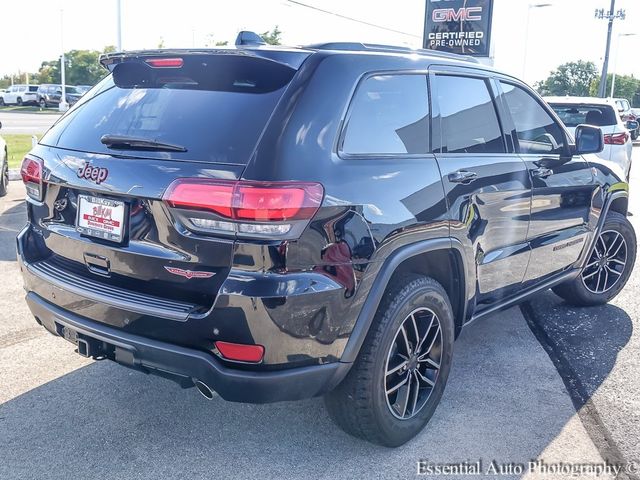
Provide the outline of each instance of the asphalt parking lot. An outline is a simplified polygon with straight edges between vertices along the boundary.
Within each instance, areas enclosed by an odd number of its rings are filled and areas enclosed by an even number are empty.
[[[494,460],[500,464],[525,463],[533,459],[555,462],[639,461],[640,401],[640,359],[639,308],[640,268],[635,272],[625,291],[609,306],[592,309],[571,309],[550,292],[528,302],[523,312],[517,307],[467,327],[456,344],[453,367],[443,400],[425,431],[409,444],[394,450],[377,447],[347,436],[330,422],[320,399],[258,406],[206,400],[192,390],[183,390],[169,381],[134,372],[108,362],[92,362],[77,356],[68,342],[50,335],[36,325],[26,307],[14,251],[14,237],[26,220],[22,184],[11,182],[9,196],[0,199],[0,312],[0,471],[1,478],[265,478],[411,478],[416,475],[418,460],[448,463],[483,461],[484,468]],[[567,475],[512,474],[483,476],[483,478],[572,478]],[[632,193],[632,220],[640,233],[640,209]],[[637,168],[631,190],[640,188],[640,172]]]
[[[57,112],[35,113],[26,113],[18,111],[0,110],[0,121],[2,125],[1,133],[12,134],[27,134],[31,135],[38,134],[42,134],[61,116]]]

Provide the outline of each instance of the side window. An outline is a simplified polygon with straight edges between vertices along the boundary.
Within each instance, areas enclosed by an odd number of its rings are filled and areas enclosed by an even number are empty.
[[[437,100],[440,110],[441,128],[441,144],[438,149],[443,153],[505,153],[506,149],[495,106],[486,80],[477,78],[447,75],[437,75],[435,79]]]
[[[429,150],[429,109],[427,79],[425,75],[408,74],[404,75],[379,75],[368,78],[360,84],[352,102],[351,110],[344,135],[341,151],[347,154],[426,154]]]
[[[565,146],[565,136],[562,129],[543,107],[532,95],[521,88],[508,83],[500,82],[504,94],[503,98],[514,122],[520,153],[529,154],[560,154],[564,152]]]

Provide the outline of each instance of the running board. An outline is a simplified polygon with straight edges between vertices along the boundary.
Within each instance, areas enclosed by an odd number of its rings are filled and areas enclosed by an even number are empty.
[[[494,305],[476,314],[462,326],[466,326],[471,323],[484,317],[500,311],[508,309],[521,303],[528,298],[564,282],[573,279],[579,274],[581,269],[571,269],[559,275],[529,289],[500,303]]]

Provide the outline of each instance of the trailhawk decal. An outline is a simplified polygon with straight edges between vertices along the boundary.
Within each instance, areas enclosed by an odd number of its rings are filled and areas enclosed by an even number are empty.
[[[195,278],[212,278],[215,274],[214,272],[200,271],[196,271],[186,270],[175,267],[164,266],[165,269],[170,273],[190,279]]]

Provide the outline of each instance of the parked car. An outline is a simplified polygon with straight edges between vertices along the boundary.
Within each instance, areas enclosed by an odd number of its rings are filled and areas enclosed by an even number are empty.
[[[41,108],[56,107],[60,104],[62,97],[62,86],[58,84],[42,84],[38,90],[38,103]],[[66,100],[69,106],[73,106],[80,98],[82,94],[76,90],[74,86],[67,85],[65,88]]]
[[[78,93],[82,95],[83,95],[91,89],[93,87],[90,85],[76,85],[75,88]]]
[[[629,122],[640,122],[640,118],[634,113],[628,100],[623,98],[614,98],[610,99],[614,104],[622,120],[626,125]],[[634,128],[629,128],[632,140],[636,140],[640,135],[640,123],[637,124],[639,125]]]
[[[38,85],[20,85],[16,84],[11,86],[2,93],[0,93],[0,105],[22,105],[37,104],[38,97],[37,93]]]
[[[591,97],[546,97],[545,99],[554,110],[573,136],[578,125],[587,124],[600,127],[604,135],[604,150],[598,154],[602,159],[616,163],[624,171],[625,178],[629,178],[632,163],[633,143],[626,124],[620,117],[615,108],[615,104],[608,100]]]
[[[423,429],[441,399],[451,367],[454,340],[465,325],[549,288],[574,305],[601,305],[615,297],[628,281],[636,256],[636,235],[627,218],[628,188],[619,169],[591,154],[603,151],[602,131],[596,126],[578,125],[572,138],[551,108],[526,84],[465,57],[398,47],[335,43],[298,48],[268,47],[243,31],[236,50],[162,50],[113,53],[100,58],[111,73],[45,134],[24,160],[21,169],[28,196],[28,224],[17,236],[18,255],[30,309],[39,325],[73,343],[80,355],[111,360],[135,369],[173,379],[184,387],[195,386],[207,398],[263,403],[324,395],[331,417],[348,433],[385,446],[400,446]]]
[[[7,193],[9,179],[8,156],[8,151],[6,141],[0,135],[0,197],[5,196]],[[2,128],[2,124],[0,121],[0,129]]]

